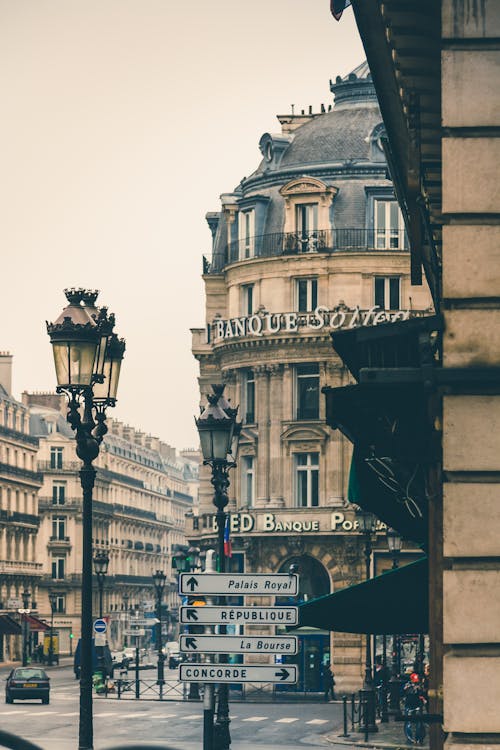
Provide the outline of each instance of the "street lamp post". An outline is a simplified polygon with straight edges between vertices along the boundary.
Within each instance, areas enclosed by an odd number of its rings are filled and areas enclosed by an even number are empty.
[[[124,593],[122,598],[123,602],[124,614],[125,612],[123,632],[128,630],[128,610],[129,598],[130,598],[128,593]],[[124,632],[123,637],[123,647],[126,647],[128,643],[127,636]]]
[[[157,625],[157,650],[158,654],[157,671],[157,682],[159,686],[161,700],[162,694],[164,682],[164,657],[162,639],[162,599],[166,581],[166,576],[164,572],[160,570],[157,570],[152,576],[156,594],[156,606],[158,622]]]
[[[113,333],[114,315],[108,315],[106,308],[96,308],[95,303],[99,292],[85,289],[69,289],[64,291],[69,304],[54,323],[47,323],[47,330],[52,344],[57,381],[57,392],[65,394],[68,400],[67,420],[76,434],[76,453],[83,463],[79,473],[83,493],[82,514],[82,582],[79,750],[93,750],[92,686],[92,495],[96,474],[93,464],[99,453],[100,445],[107,431],[106,420],[106,408],[115,405],[121,364],[126,344]]]
[[[103,618],[103,594],[104,580],[108,571],[109,561],[109,557],[106,551],[98,551],[93,559],[94,571],[97,578],[99,594],[99,618]]]
[[[56,609],[57,603],[57,594],[54,592],[49,592],[48,596],[51,609],[51,618],[50,635],[48,657],[48,665],[52,667],[53,661],[53,628],[54,614]]]
[[[399,712],[400,706],[400,639],[398,634],[393,634],[392,639],[392,653],[391,676],[389,683],[389,704],[391,711],[395,713]],[[392,556],[392,569],[397,569],[399,564],[399,556],[402,546],[402,539],[398,532],[391,528],[389,528],[386,535],[388,548]]]
[[[29,608],[29,602],[31,595],[30,591],[24,590],[21,595],[22,599],[24,612],[23,613],[23,635],[22,658],[22,665],[26,666],[28,662],[28,650],[29,628],[28,620]]]
[[[212,385],[213,393],[207,396],[209,403],[196,421],[204,463],[211,467],[211,482],[214,488],[213,503],[217,509],[216,518],[218,542],[217,547],[219,573],[225,573],[226,563],[224,538],[226,519],[225,509],[228,503],[229,469],[236,466],[237,449],[241,430],[241,423],[236,422],[238,408],[232,408],[223,394],[224,385]],[[228,684],[220,683],[218,691],[217,713],[213,735],[215,750],[229,750],[231,743],[229,727],[230,722],[228,698]],[[218,663],[227,663],[227,654],[220,654]],[[210,740],[204,738],[204,750],[211,748]],[[219,597],[219,604],[224,605],[226,601],[224,597]],[[225,633],[227,628],[221,625],[220,632]],[[205,718],[204,726],[209,725]]]
[[[362,690],[360,692],[362,700],[363,698],[366,713],[364,730],[370,732],[377,732],[378,730],[375,721],[376,707],[372,668],[371,645],[370,633],[367,631],[366,638],[365,665],[365,672]],[[373,514],[362,510],[357,516],[360,531],[363,535],[364,539],[365,573],[366,581],[371,578],[370,566],[372,549],[372,535],[375,530],[376,519]]]

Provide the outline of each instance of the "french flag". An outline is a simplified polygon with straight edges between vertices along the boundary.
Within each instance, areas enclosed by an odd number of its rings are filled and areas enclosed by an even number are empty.
[[[341,17],[343,12],[347,7],[351,5],[351,0],[330,0],[330,9],[332,14],[337,21],[339,21]]]
[[[227,517],[225,522],[224,535],[224,553],[225,557],[232,557],[232,547],[230,537],[230,526],[229,517]]]

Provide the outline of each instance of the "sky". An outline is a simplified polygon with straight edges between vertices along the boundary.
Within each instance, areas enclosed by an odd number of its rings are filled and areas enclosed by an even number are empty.
[[[276,115],[312,106],[315,112],[332,101],[328,79],[348,73],[365,58],[350,7],[338,24],[330,14],[329,0],[64,0],[0,0],[0,350],[14,354],[13,393],[19,399],[23,391],[49,391],[55,388],[53,359],[44,321],[54,321],[66,304],[63,288],[78,286],[100,290],[98,302],[116,313],[116,330],[127,342],[116,408],[109,414],[180,449],[198,445],[193,415],[199,413],[198,366],[191,354],[191,328],[205,327],[201,255],[210,255],[211,237],[204,214],[220,209],[219,195],[232,190],[261,161],[257,143],[264,132],[280,132]]]

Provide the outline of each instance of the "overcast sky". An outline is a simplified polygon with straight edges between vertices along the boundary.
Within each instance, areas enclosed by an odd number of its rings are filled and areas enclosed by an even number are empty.
[[[365,58],[350,8],[338,24],[331,16],[327,0],[0,0],[0,194],[1,350],[14,353],[13,392],[19,398],[22,390],[54,390],[56,378],[44,320],[54,321],[66,302],[62,290],[70,285],[101,289],[99,300],[117,314],[117,332],[128,340],[115,417],[158,436],[179,449],[198,444],[192,416],[198,412],[197,364],[191,355],[190,327],[204,327],[202,254],[210,254],[211,240],[204,213],[219,209],[219,194],[232,190],[259,162],[258,140],[264,131],[280,132],[275,114],[331,103],[329,79],[351,70]]]

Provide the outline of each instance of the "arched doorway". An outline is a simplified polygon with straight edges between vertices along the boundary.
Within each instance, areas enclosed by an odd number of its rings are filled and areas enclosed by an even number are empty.
[[[288,633],[298,636],[298,653],[293,656],[283,657],[283,663],[292,663],[298,665],[299,679],[297,686],[276,686],[280,689],[288,690],[292,689],[302,692],[324,692],[323,679],[325,665],[330,662],[330,634],[325,631],[307,627]],[[308,555],[290,557],[279,568],[279,573],[288,573],[291,565],[296,565],[298,569],[299,581],[299,593],[297,597],[276,597],[276,605],[295,605],[329,594],[331,590],[329,574],[321,562]]]

